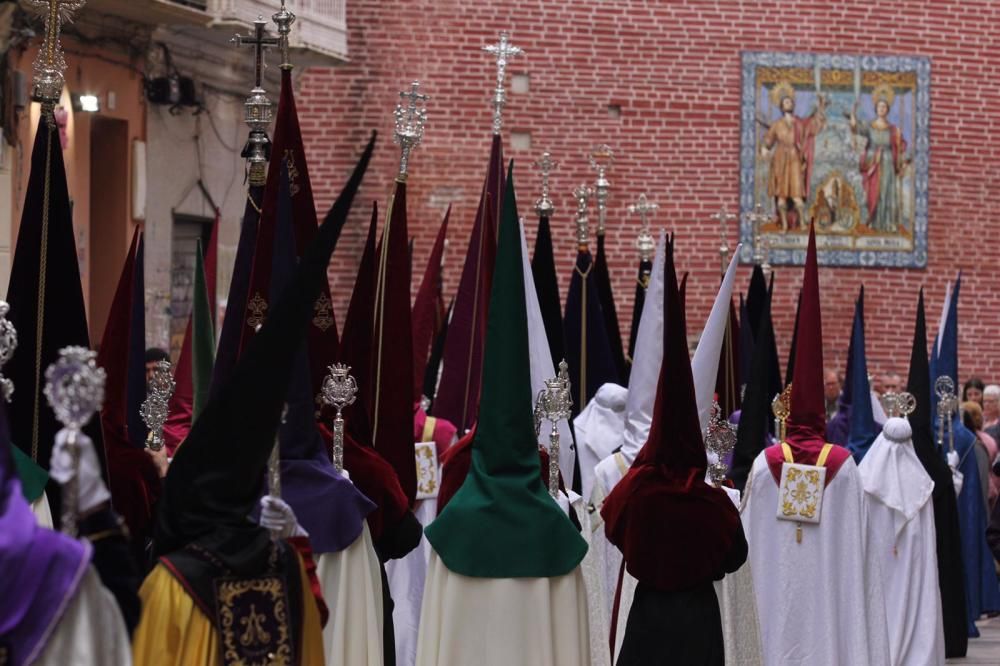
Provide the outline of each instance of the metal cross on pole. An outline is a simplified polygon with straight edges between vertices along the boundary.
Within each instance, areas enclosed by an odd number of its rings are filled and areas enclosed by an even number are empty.
[[[278,38],[267,36],[265,29],[266,23],[262,16],[258,16],[254,23],[254,30],[252,34],[244,35],[236,34],[230,41],[238,47],[243,46],[251,46],[254,50],[254,84],[256,89],[262,87],[264,63],[264,53],[266,48],[277,46],[281,42]]]
[[[484,46],[482,50],[496,57],[497,77],[493,101],[494,110],[493,115],[493,135],[500,134],[502,126],[502,110],[505,104],[505,95],[504,84],[506,68],[510,58],[524,54],[523,49],[511,44],[509,40],[509,33],[501,30],[497,44]]]
[[[648,201],[645,193],[640,194],[636,203],[628,206],[627,209],[630,214],[637,214],[640,219],[640,232],[636,242],[637,249],[639,250],[641,261],[651,261],[655,248],[655,241],[652,235],[648,218],[650,214],[658,209],[658,204]]]
[[[34,83],[32,91],[32,99],[42,105],[43,111],[50,112],[61,97],[64,81],[63,75],[66,65],[59,39],[62,23],[70,21],[73,13],[85,5],[85,0],[28,0],[30,5],[45,12],[45,34],[42,46],[39,50],[33,65],[34,69]]]
[[[721,207],[719,211],[710,217],[719,223],[720,241],[719,252],[720,256],[721,273],[724,277],[727,268],[730,250],[728,244],[726,229],[728,223],[737,219],[737,215],[727,211],[725,207]]]

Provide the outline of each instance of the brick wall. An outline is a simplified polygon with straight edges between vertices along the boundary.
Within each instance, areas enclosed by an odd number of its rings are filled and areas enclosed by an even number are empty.
[[[946,281],[963,268],[960,374],[1000,381],[1000,336],[992,334],[1000,316],[996,242],[990,192],[1000,170],[1000,92],[994,79],[1000,63],[995,27],[1000,23],[1000,3],[977,0],[928,0],[897,3],[846,0],[842,2],[714,2],[706,0],[475,0],[351,0],[348,4],[350,66],[307,72],[302,81],[299,106],[320,210],[324,213],[370,129],[379,129],[382,142],[364,186],[361,201],[385,200],[395,172],[399,151],[391,144],[392,112],[399,91],[418,78],[430,97],[425,140],[412,157],[408,206],[416,269],[421,272],[446,204],[454,204],[446,269],[446,291],[454,293],[484,173],[489,145],[494,64],[480,49],[506,28],[527,54],[512,61],[509,73],[530,76],[530,93],[508,95],[504,131],[507,158],[515,158],[520,211],[529,221],[529,244],[533,244],[538,175],[528,165],[547,149],[560,164],[552,178],[555,238],[564,294],[574,251],[571,188],[594,177],[584,157],[593,146],[604,141],[615,149],[608,245],[619,314],[624,328],[630,319],[637,224],[623,210],[642,190],[661,205],[655,225],[677,231],[678,269],[690,272],[687,304],[693,334],[707,315],[718,284],[718,226],[709,216],[723,205],[735,211],[738,199],[740,51],[757,50],[927,55],[933,59],[928,270],[821,268],[826,361],[830,365],[844,365],[854,298],[862,281],[867,288],[869,370],[907,369],[917,290],[925,287],[931,329],[935,328]],[[334,257],[331,278],[339,313],[345,312],[369,212],[359,205]],[[777,268],[775,314],[780,355],[787,355],[801,268]],[[531,150],[512,150],[509,132],[531,132]],[[745,290],[750,270],[742,267],[737,285]],[[738,233],[734,222],[728,238],[733,246]],[[609,105],[621,106],[620,117],[609,113]]]

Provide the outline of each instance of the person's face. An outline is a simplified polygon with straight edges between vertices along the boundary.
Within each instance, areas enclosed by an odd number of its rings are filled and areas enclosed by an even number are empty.
[[[901,389],[901,379],[898,375],[888,374],[882,378],[882,388],[884,393],[898,393]]]
[[[984,418],[985,420],[990,421],[997,419],[1000,415],[1000,396],[992,395],[984,395],[982,398],[982,403]]]
[[[145,362],[145,376],[147,385],[151,381],[155,372],[157,365],[156,361]]]
[[[841,385],[837,375],[835,372],[826,372],[824,379],[824,394],[827,401],[832,401],[838,398],[841,390]]]
[[[965,400],[978,403],[982,406],[984,401],[982,390],[977,387],[971,386],[965,390]]]
[[[781,109],[783,113],[790,113],[794,111],[794,100],[789,97],[784,97],[781,101]]]
[[[889,112],[889,108],[888,103],[884,100],[879,100],[876,104],[876,114],[881,118],[885,118]]]

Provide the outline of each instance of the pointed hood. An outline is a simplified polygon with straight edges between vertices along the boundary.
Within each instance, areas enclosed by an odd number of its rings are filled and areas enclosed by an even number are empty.
[[[565,357],[565,347],[561,306],[551,233],[549,216],[541,215],[539,219],[531,265],[533,280],[544,324],[551,357],[555,366]]]
[[[434,416],[443,418],[455,425],[460,433],[470,428],[476,419],[480,397],[486,322],[496,250],[496,227],[499,217],[503,178],[502,142],[499,135],[494,135],[491,146],[488,169],[474,223],[453,310],[443,354],[443,370],[433,410]]]
[[[345,407],[342,411],[346,429],[355,441],[372,446],[371,422],[372,416],[372,345],[376,282],[376,262],[375,243],[378,220],[377,203],[373,202],[371,219],[344,325],[341,355],[341,362],[349,365],[358,385],[358,390],[354,403]]]
[[[625,429],[621,452],[627,466],[631,465],[646,441],[652,421],[656,391],[663,354],[663,313],[664,268],[668,242],[662,233],[654,257],[653,266],[638,330],[633,367],[630,377],[625,412]],[[614,484],[608,484],[609,490]]]
[[[397,337],[399,331],[411,332],[410,279],[405,180],[397,179],[393,196],[390,200],[378,253],[373,339],[372,373],[373,381],[372,390],[373,412],[372,431],[374,447],[393,467],[411,504],[415,501],[417,483],[413,431],[413,350],[411,344],[399,344]]]
[[[653,267],[652,261],[640,258],[636,280],[633,308],[627,353],[628,369],[629,374],[634,364],[636,341],[644,307],[646,292]]]
[[[617,383],[624,385],[628,375],[622,343],[619,323],[605,248],[605,235],[601,232],[597,237],[597,252],[594,262],[594,279],[603,317],[606,335],[614,363],[617,370]]]
[[[871,395],[865,351],[864,312],[864,288],[862,285],[858,297],[851,341],[852,354],[851,379],[852,384],[851,391],[852,395],[857,397],[851,407],[848,447],[854,457],[856,462],[860,463],[880,431],[875,422],[872,409]]]
[[[441,299],[442,261],[451,209],[449,204],[427,263],[426,269],[413,304],[412,316],[413,336],[413,399],[418,402],[423,394],[423,382],[430,348],[434,335],[439,303]]]
[[[787,420],[787,434],[786,439],[795,462],[814,465],[825,443],[826,417],[823,387],[823,349],[818,268],[814,225],[810,225],[810,231],[803,277],[802,298],[791,397],[790,414]],[[826,464],[827,471],[826,484],[830,483],[849,454],[845,448],[835,446],[828,456]],[[780,472],[784,459],[780,445],[767,448],[768,462],[776,480],[780,478]]]
[[[292,360],[291,380],[285,399],[287,410],[279,431],[281,465],[282,497],[292,508],[299,522],[309,534],[310,541],[316,553],[340,552],[355,542],[362,531],[366,517],[375,507],[346,477],[336,471],[331,463],[316,424],[316,406],[311,390],[307,344],[302,340],[296,342]],[[286,169],[283,169],[279,194],[269,299],[275,303],[293,278],[296,263],[295,242],[291,221],[292,209]]]
[[[90,342],[79,269],[72,215],[58,128],[43,118],[39,122],[31,155],[31,165],[6,295],[10,306],[9,319],[19,333],[19,350],[5,367],[5,375],[17,386],[8,411],[12,441],[39,466],[48,469],[55,435],[62,427],[47,406],[43,394],[45,368],[58,359],[60,348],[73,345],[89,348]],[[92,440],[103,472],[105,452],[99,420],[93,419],[84,430]],[[58,486],[49,484],[49,499],[57,524],[60,505]]]
[[[531,387],[531,394],[534,399],[545,387],[545,381],[556,376],[556,367],[551,358],[547,334],[530,263],[524,226],[519,224],[522,263],[524,279]],[[576,456],[572,442],[574,441],[568,420],[561,420],[558,425],[561,444],[559,465],[563,480],[572,480],[574,473],[574,463]],[[539,448],[548,450],[549,440],[549,428],[542,428],[539,433],[538,440]]]
[[[950,468],[938,452],[935,443],[931,414],[935,409],[932,397],[927,349],[927,334],[923,290],[921,289],[917,307],[907,389],[916,399],[916,408],[909,417],[915,453],[934,483],[933,494],[938,567],[944,623],[946,654],[949,658],[965,656],[968,642],[968,627],[964,568],[957,502]]]
[[[705,432],[711,415],[722,347],[725,340],[732,294],[738,262],[739,246],[732,257],[703,330],[691,363],[699,422],[700,432]]]
[[[148,430],[140,415],[141,405],[146,396],[145,365],[145,351],[146,347],[145,324],[144,250],[144,235],[139,233],[134,258],[134,267],[131,278],[131,296],[129,320],[129,333],[127,349],[126,416],[128,427],[129,442],[133,447],[141,449],[145,446]]]
[[[263,190],[262,186],[251,186],[248,191],[230,284],[214,365],[210,390],[210,395],[214,396],[222,385],[227,381],[238,358],[242,329],[245,325],[246,309],[256,243],[260,204],[262,200]]]
[[[739,372],[741,380],[741,388],[751,380],[751,372],[750,368],[755,348],[754,340],[757,333],[756,326],[758,325],[751,322],[743,294],[740,294],[738,311],[740,320],[739,328],[740,368]]]
[[[460,575],[484,578],[532,578],[562,576],[577,568],[588,547],[564,513],[548,493],[539,475],[539,457],[532,419],[531,377],[525,359],[529,357],[524,278],[512,173],[507,177],[503,221],[500,227],[495,277],[492,285],[483,374],[482,406],[473,443],[472,464],[463,484],[435,521],[425,529],[428,540],[447,568]]]
[[[794,365],[797,343],[797,334],[799,325],[802,299],[802,293],[800,289],[798,294],[793,333],[789,350],[789,354],[787,362],[784,384],[786,386],[792,382],[794,374]]]
[[[5,662],[15,666],[35,663],[44,650],[53,631],[63,616],[62,612],[74,598],[84,575],[90,567],[92,552],[91,542],[85,539],[77,540],[38,525],[31,508],[24,498],[12,455],[6,405],[0,399],[0,571],[0,593],[4,601],[0,608],[0,632],[3,636]]]
[[[759,329],[754,337],[757,343],[753,348],[753,354],[748,371],[737,430],[737,438],[730,467],[729,476],[736,488],[742,492],[746,485],[755,459],[769,444],[769,428],[771,421],[771,404],[775,394],[771,390],[768,372],[770,361],[769,349],[774,345],[774,333],[770,311],[770,303],[767,302],[759,322]],[[750,324],[746,317],[744,327]]]
[[[290,69],[283,69],[281,73],[281,85],[266,183],[264,190],[259,227],[245,317],[246,326],[242,330],[240,353],[245,349],[258,325],[265,319],[273,306],[267,298],[271,270],[270,261],[275,231],[279,186],[278,178],[282,169],[287,169],[289,193],[292,201],[292,217],[295,230],[297,256],[301,257],[306,246],[316,234],[317,222],[316,212],[295,102]],[[336,324],[328,284],[323,284],[314,306],[314,315],[307,330],[313,395],[318,395],[327,367],[335,361],[339,347]],[[328,222],[334,214],[332,210],[327,216]]]
[[[454,300],[447,307],[442,310],[428,360],[423,379],[423,387],[422,392],[430,401],[431,406],[428,411],[433,412],[433,406],[438,390],[442,360],[450,321],[453,310]]]
[[[751,332],[755,332],[763,315],[766,305],[770,300],[769,291],[766,278],[760,265],[754,265],[745,301],[747,312],[751,326]]]
[[[96,362],[106,373],[105,402],[102,408],[100,421],[103,433],[109,474],[109,487],[114,507],[124,519],[137,543],[142,543],[152,532],[153,508],[161,493],[161,480],[154,464],[144,450],[145,428],[134,436],[129,391],[130,375],[134,375],[133,361],[137,356],[143,364],[145,344],[144,336],[134,330],[134,305],[137,300],[141,305],[144,300],[142,292],[136,292],[135,274],[139,267],[139,250],[141,246],[141,231],[136,227],[109,313]]]
[[[722,349],[716,381],[715,390],[723,416],[727,418],[740,409],[742,403],[740,370],[741,362],[740,345],[740,331],[736,308],[731,298],[728,307],[728,314]]]
[[[669,592],[715,578],[722,569],[739,527],[739,514],[726,493],[704,483],[707,460],[698,418],[698,411],[688,351],[685,316],[681,306],[671,247],[667,250],[665,259],[663,359],[659,374],[653,422],[646,442],[629,471],[606,499],[601,511],[608,539],[622,551],[626,568],[639,581],[660,591]]]
[[[326,221],[300,261],[291,280],[243,354],[230,379],[208,403],[170,466],[159,510],[155,540],[157,555],[167,554],[197,539],[236,573],[258,569],[267,553],[268,532],[250,522],[247,517],[256,505],[269,454],[274,445],[282,409],[291,379],[294,358],[314,314],[314,303],[325,282],[329,259],[371,156],[375,139],[374,134],[335,205],[335,215]]]

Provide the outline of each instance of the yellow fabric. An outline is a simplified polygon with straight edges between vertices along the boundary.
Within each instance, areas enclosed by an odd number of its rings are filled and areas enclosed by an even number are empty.
[[[143,612],[133,638],[133,661],[136,666],[216,666],[221,664],[218,636],[212,623],[196,605],[190,595],[163,565],[157,564],[144,581],[139,591]],[[304,605],[300,663],[304,666],[322,666],[324,662],[322,637],[318,609],[300,559],[299,569]]]
[[[821,450],[816,463],[815,467],[824,467],[829,454],[834,444],[826,443]],[[790,447],[786,442],[782,442],[781,445],[785,461],[789,463],[794,463],[794,459]]]
[[[433,435],[436,427],[436,417],[427,416],[423,428],[421,442],[430,442],[434,441]]]

